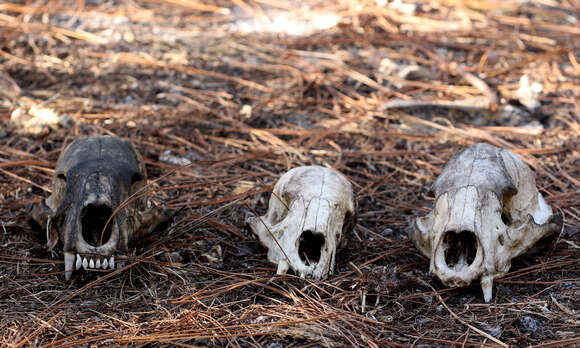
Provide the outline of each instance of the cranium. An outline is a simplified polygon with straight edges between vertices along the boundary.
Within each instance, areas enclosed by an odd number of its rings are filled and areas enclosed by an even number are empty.
[[[509,269],[513,258],[525,252],[542,237],[560,230],[562,225],[561,215],[552,215],[552,210],[537,190],[533,171],[524,162],[511,152],[481,142],[454,154],[434,183],[432,189],[435,194],[435,207],[429,214],[413,221],[409,234],[418,249],[430,259],[430,272],[434,273],[446,286],[464,286],[479,278],[486,303],[491,300],[493,279],[506,273]]]
[[[337,245],[341,242],[345,232],[354,225],[355,217],[355,202],[351,183],[342,175],[330,169],[318,166],[305,166],[292,169],[283,175],[275,185],[266,216],[248,218],[248,224],[264,246],[268,247],[268,260],[278,265],[277,274],[284,274],[290,268],[302,277],[309,276],[317,280],[323,279],[333,272]]]
[[[147,201],[143,194],[138,193],[136,198],[125,202],[128,198],[146,185],[146,172],[143,160],[131,143],[118,137],[106,136],[90,136],[77,139],[63,150],[58,160],[52,184],[52,194],[46,199],[33,206],[30,212],[30,218],[37,224],[46,228],[48,246],[52,249],[59,241],[62,246],[64,254],[66,280],[70,279],[74,269],[115,269],[115,254],[128,251],[129,243],[150,230],[163,220],[155,208],[146,209]]]

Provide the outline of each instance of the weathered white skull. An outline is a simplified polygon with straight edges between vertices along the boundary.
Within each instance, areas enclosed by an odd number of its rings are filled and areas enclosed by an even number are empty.
[[[344,176],[330,169],[318,166],[305,166],[292,169],[281,177],[275,186],[269,202],[268,212],[263,217],[250,217],[247,222],[262,244],[268,248],[268,260],[278,265],[277,274],[284,274],[290,267],[302,277],[309,276],[317,280],[323,279],[333,272],[337,247],[343,238],[344,233],[353,226],[355,219],[355,203],[352,185]]]
[[[524,162],[511,152],[480,142],[462,150],[452,157],[434,183],[432,189],[435,194],[435,207],[427,216],[415,219],[409,231],[410,237],[420,251],[430,259],[430,272],[434,273],[446,286],[465,286],[475,280],[480,279],[485,301],[491,301],[493,279],[506,273],[509,269],[513,258],[525,252],[542,237],[560,230],[562,225],[561,215],[552,215],[552,210],[537,190],[533,171]]]

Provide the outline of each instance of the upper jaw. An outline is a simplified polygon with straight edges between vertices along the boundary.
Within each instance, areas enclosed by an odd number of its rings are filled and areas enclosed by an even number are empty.
[[[452,229],[441,233],[435,248],[433,250],[431,260],[431,271],[445,284],[449,286],[464,286],[481,277],[485,253],[481,242],[477,232],[466,229],[453,230]]]
[[[86,270],[105,270],[118,268],[123,265],[114,259],[119,256],[119,247],[120,231],[116,219],[112,219],[110,223],[112,225],[110,238],[106,243],[100,246],[93,246],[86,242],[82,237],[82,233],[79,228],[77,235],[76,242],[73,249],[64,252],[65,270],[65,276],[66,280],[70,279],[74,270],[79,270],[82,268]]]
[[[115,259],[118,254],[120,245],[121,233],[120,226],[118,222],[119,216],[110,216],[116,211],[112,207],[111,200],[103,195],[99,196],[89,195],[82,205],[81,209],[75,212],[76,217],[71,222],[70,227],[63,229],[66,231],[64,236],[65,246],[64,250],[65,276],[66,280],[70,279],[74,270],[78,270],[82,268],[86,270],[110,269],[114,269],[120,265]]]
[[[108,256],[92,255],[82,255],[82,254],[69,251],[66,252],[64,252],[65,272],[65,279],[69,281],[71,277],[74,270],[79,270],[82,268],[86,270],[111,269],[119,268],[121,264],[115,261],[115,255]]]

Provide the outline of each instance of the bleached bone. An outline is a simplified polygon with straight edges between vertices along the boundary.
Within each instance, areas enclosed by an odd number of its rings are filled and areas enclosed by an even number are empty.
[[[409,233],[410,238],[421,252],[430,259],[430,272],[437,276],[446,286],[464,286],[479,278],[481,284],[485,301],[491,301],[493,279],[506,273],[511,266],[511,260],[526,251],[542,237],[561,230],[562,220],[560,214],[552,214],[552,210],[537,190],[533,171],[519,158],[511,152],[479,142],[455,154],[449,161],[433,185],[432,190],[435,194],[435,207],[430,213],[413,221]]]
[[[146,185],[146,172],[144,163],[140,155],[129,141],[114,136],[89,136],[76,139],[62,151],[57,163],[53,180],[51,196],[32,207],[30,211],[30,221],[46,229],[48,246],[53,249],[59,242],[64,250],[65,278],[69,279],[75,269],[100,269],[115,268],[114,254],[125,254],[130,243],[152,230],[167,218],[155,208],[147,208],[147,199],[145,194],[141,193],[127,203],[126,200]]]
[[[265,216],[248,218],[247,222],[264,246],[268,248],[268,260],[278,266],[277,273],[284,274],[290,268],[302,277],[309,276],[316,280],[324,279],[334,271],[336,250],[346,231],[353,227],[355,219],[355,202],[352,185],[344,176],[333,170],[318,166],[305,166],[292,169],[283,175],[276,184],[269,202],[269,208]]]

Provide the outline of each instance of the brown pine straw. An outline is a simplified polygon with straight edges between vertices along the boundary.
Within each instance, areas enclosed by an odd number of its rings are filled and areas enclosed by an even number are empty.
[[[11,1],[0,4],[0,283],[0,347],[152,346],[285,347],[425,347],[572,346],[580,344],[580,87],[578,1],[404,0],[400,8],[392,1],[291,2],[258,0],[213,1],[149,0],[127,2],[43,1]],[[453,153],[477,141],[512,150],[535,170],[538,189],[552,207],[564,216],[564,231],[513,261],[511,270],[494,282],[492,302],[485,304],[478,284],[462,288],[447,288],[429,274],[429,263],[406,237],[410,219],[433,209],[429,187]],[[116,271],[74,272],[71,282],[65,282],[63,253],[45,249],[42,238],[27,225],[26,205],[48,197],[56,161],[63,146],[85,134],[113,134],[132,140],[145,159],[150,183],[142,193],[172,217],[170,226],[141,240],[126,254],[115,259],[125,265]],[[343,173],[354,186],[358,204],[357,224],[338,254],[334,274],[319,283],[289,274],[278,276],[265,251],[245,224],[247,216],[265,214],[273,185],[283,172],[299,165],[324,165]],[[74,120],[74,127],[50,125],[33,135],[16,127],[10,119],[34,106]],[[517,95],[522,75],[542,86],[537,110],[527,110]],[[330,28],[300,35],[292,35],[330,17],[337,20]]]

